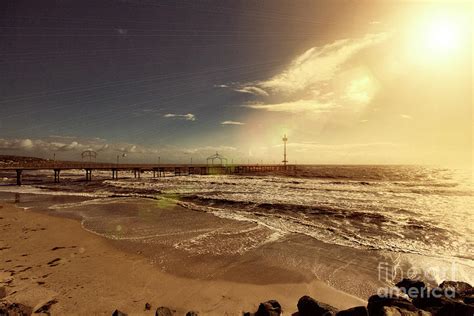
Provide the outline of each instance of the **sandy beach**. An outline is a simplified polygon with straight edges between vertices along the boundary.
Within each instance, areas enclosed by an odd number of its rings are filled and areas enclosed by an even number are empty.
[[[332,288],[320,281],[264,284],[257,275],[265,275],[264,271],[253,271],[252,276],[258,284],[254,284],[215,279],[205,280],[198,278],[176,276],[172,273],[164,272],[147,257],[127,251],[121,251],[110,241],[82,229],[78,220],[47,215],[18,208],[11,204],[5,203],[0,206],[0,286],[5,288],[7,301],[20,303],[37,308],[50,301],[56,302],[51,305],[50,310],[53,314],[98,314],[109,315],[116,309],[131,314],[152,315],[158,306],[166,306],[176,311],[176,315],[182,315],[191,310],[197,311],[204,315],[239,315],[244,311],[254,311],[260,302],[270,299],[277,299],[287,314],[295,312],[298,298],[306,294],[339,308],[346,308],[365,304],[363,300]],[[233,269],[234,280],[238,280],[240,275],[244,277],[251,272],[247,269]],[[182,268],[189,267],[192,272],[193,258],[174,263]],[[145,303],[150,303],[152,307],[151,311],[144,311]]]

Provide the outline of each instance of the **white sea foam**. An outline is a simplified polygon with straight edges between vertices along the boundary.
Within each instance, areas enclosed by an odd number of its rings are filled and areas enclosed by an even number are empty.
[[[288,234],[304,234],[325,242],[357,248],[384,249],[393,251],[473,258],[474,230],[470,223],[474,221],[474,192],[471,178],[455,176],[452,170],[442,169],[387,167],[329,167],[317,167],[320,177],[296,178],[272,176],[222,176],[218,175],[135,179],[105,180],[98,188],[104,192],[81,192],[80,184],[72,187],[78,192],[54,192],[29,186],[20,187],[0,186],[0,191],[40,194],[72,195],[102,198],[113,195],[141,197],[155,197],[172,200],[184,197],[180,204],[190,209],[211,213],[221,218],[253,223],[271,232],[271,238],[267,236],[263,240],[276,240]]]

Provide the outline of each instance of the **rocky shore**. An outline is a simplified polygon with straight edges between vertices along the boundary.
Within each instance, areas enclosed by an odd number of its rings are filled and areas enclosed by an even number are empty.
[[[367,306],[359,306],[344,310],[338,310],[334,307],[320,302],[308,296],[304,296],[300,298],[297,304],[297,311],[290,315],[295,316],[405,316],[470,316],[474,315],[474,288],[469,284],[464,282],[448,281],[444,281],[437,287],[431,288],[421,281],[409,279],[404,279],[396,284],[396,288],[392,289],[387,289],[369,298]],[[243,316],[278,316],[283,314],[280,304],[275,300],[271,300],[260,304],[258,310],[254,313],[246,312]]]
[[[431,316],[474,316],[474,289],[469,283],[452,281],[444,281],[437,287],[431,288],[421,281],[409,279],[403,279],[392,289],[387,289],[369,298],[367,306],[357,306],[343,311],[327,304],[320,302],[309,296],[304,296],[299,299],[296,305],[297,311],[285,311],[285,314],[295,316]],[[17,303],[10,303],[0,300],[0,315],[19,316],[35,314],[49,314],[49,307],[56,302],[49,301],[42,305],[34,308]],[[256,312],[244,312],[242,316],[279,316],[284,314],[279,302],[275,300],[270,300],[260,304]],[[177,315],[175,311],[167,307],[161,306],[156,309],[155,316],[170,316]],[[116,309],[111,316],[124,316],[128,313]],[[143,311],[150,311],[153,307],[151,303],[146,303]],[[200,312],[188,311],[185,316],[197,316]],[[0,298],[5,289],[0,288]]]

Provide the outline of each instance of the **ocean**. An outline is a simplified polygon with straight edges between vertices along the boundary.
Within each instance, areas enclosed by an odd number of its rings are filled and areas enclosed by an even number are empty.
[[[415,166],[301,166],[294,175],[220,175],[153,178],[144,174],[141,179],[133,179],[130,175],[118,180],[107,179],[108,174],[98,175],[98,181],[87,183],[78,180],[82,175],[71,173],[58,185],[41,175],[34,175],[34,184],[20,187],[10,185],[11,179],[5,177],[0,188],[0,199],[13,201],[15,192],[18,205],[28,208],[40,209],[63,216],[71,216],[80,219],[84,229],[117,242],[132,243],[146,253],[154,253],[153,261],[168,269],[165,252],[154,251],[159,244],[170,251],[193,256],[211,256],[217,258],[244,258],[265,256],[282,262],[270,264],[293,270],[301,269],[331,284],[362,297],[366,292],[344,284],[344,277],[333,275],[336,269],[365,266],[368,270],[354,279],[362,279],[370,274],[374,287],[388,280],[380,280],[380,262],[386,262],[393,268],[403,265],[403,271],[415,267],[429,272],[429,276],[435,283],[447,276],[440,272],[449,270],[451,278],[472,282],[474,267],[474,189],[472,172],[468,170]],[[315,262],[333,262],[346,261],[327,270]],[[359,258],[343,266],[351,257]],[[214,267],[214,273],[222,267],[222,263]],[[296,250],[302,243],[305,247],[300,251]],[[362,257],[371,258],[370,263]]]

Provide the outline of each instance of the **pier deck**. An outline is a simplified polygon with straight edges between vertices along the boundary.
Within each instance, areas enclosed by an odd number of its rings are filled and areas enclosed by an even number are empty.
[[[195,164],[117,164],[86,162],[49,162],[37,164],[12,164],[5,166],[0,166],[0,171],[15,171],[16,175],[17,185],[22,185],[24,173],[28,171],[49,170],[54,171],[54,182],[59,182],[61,171],[66,170],[84,170],[85,174],[85,181],[91,181],[92,177],[93,171],[99,171],[110,170],[112,179],[119,179],[119,172],[133,172],[135,178],[140,178],[141,173],[148,171],[153,172],[153,177],[162,177],[170,173],[175,176],[196,175],[227,174],[243,174],[273,172],[284,172],[295,171],[296,165],[281,165],[273,164],[269,165],[261,164],[216,165]]]

